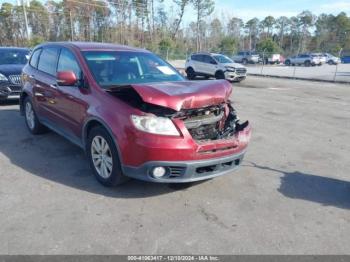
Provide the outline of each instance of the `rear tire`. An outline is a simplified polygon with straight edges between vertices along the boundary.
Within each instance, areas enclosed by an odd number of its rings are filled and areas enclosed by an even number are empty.
[[[196,76],[196,74],[193,68],[191,67],[190,67],[186,70],[187,78],[190,80],[194,80]]]
[[[86,147],[86,151],[88,155],[91,168],[97,180],[103,185],[107,187],[111,187],[116,186],[122,184],[129,179],[123,175],[118,151],[116,146],[113,140],[109,134],[106,129],[101,126],[97,126],[92,129],[89,133]]]
[[[23,103],[24,107],[24,113],[26,125],[28,129],[31,133],[35,135],[44,133],[48,130],[47,129],[44,125],[42,125],[38,119],[36,114],[31,100],[28,96],[24,99]]]
[[[242,62],[243,65],[245,65],[249,62],[248,61],[247,59],[243,59]]]
[[[286,60],[285,63],[286,66],[290,66],[291,65],[291,61],[290,60]]]

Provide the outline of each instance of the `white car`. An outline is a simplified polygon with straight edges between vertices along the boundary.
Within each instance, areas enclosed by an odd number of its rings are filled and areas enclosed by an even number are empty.
[[[335,65],[340,63],[341,61],[341,59],[340,58],[328,53],[324,53],[324,55],[326,58],[326,62],[330,65]]]
[[[187,59],[185,67],[188,79],[193,80],[197,76],[203,76],[207,78],[211,77],[215,77],[217,79],[226,79],[233,82],[234,81],[240,82],[246,78],[247,70],[243,65],[234,62],[229,58],[221,54],[209,53],[194,53]]]
[[[309,66],[321,65],[321,62],[318,56],[313,56],[309,54],[299,54],[301,55],[289,57],[285,61],[285,65],[287,66],[294,65],[304,65],[308,67]]]

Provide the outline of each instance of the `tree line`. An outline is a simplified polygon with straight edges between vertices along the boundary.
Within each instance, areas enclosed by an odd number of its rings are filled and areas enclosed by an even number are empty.
[[[55,1],[49,0],[44,3],[35,0],[17,5],[5,2],[0,6],[0,46],[32,46],[45,41],[93,41],[117,43],[145,48],[158,53],[167,58],[183,58],[189,53],[203,50],[223,53],[231,55],[238,50],[254,50],[268,52],[277,52],[288,55],[310,51],[324,51],[335,53],[342,49],[350,49],[350,17],[342,11],[338,15],[328,14],[315,15],[309,11],[304,11],[293,17],[278,17],[268,16],[263,19],[253,18],[245,22],[237,17],[213,17],[215,2],[211,0],[171,0],[170,4],[164,4],[163,0],[69,0]],[[193,21],[183,21],[186,13],[191,14]]]

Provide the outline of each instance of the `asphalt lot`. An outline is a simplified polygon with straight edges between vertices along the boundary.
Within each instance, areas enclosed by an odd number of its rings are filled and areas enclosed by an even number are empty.
[[[246,81],[234,86],[233,99],[242,119],[249,119],[253,126],[252,140],[242,167],[236,172],[229,175],[189,186],[173,186],[131,181],[121,187],[112,189],[103,187],[95,181],[82,151],[54,133],[33,137],[25,128],[24,120],[19,114],[17,105],[9,103],[0,107],[0,254],[206,254],[350,254],[350,85],[341,85],[277,79],[249,77]]]

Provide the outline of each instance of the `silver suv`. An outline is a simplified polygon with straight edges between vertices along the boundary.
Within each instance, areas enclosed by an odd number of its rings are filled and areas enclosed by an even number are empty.
[[[260,56],[256,52],[250,51],[239,51],[234,57],[233,55],[233,60],[238,63],[246,64],[251,63],[255,64],[260,62]]]
[[[207,78],[211,77],[215,77],[217,79],[226,79],[230,81],[234,81],[239,82],[246,78],[247,69],[243,65],[235,63],[229,58],[221,54],[209,53],[194,53],[187,59],[185,67],[188,79],[192,80],[197,76],[203,76]]]
[[[290,57],[285,60],[285,64],[286,66],[295,65],[300,65],[311,66],[320,65],[323,63],[319,60],[321,59],[317,56],[314,56],[310,54],[301,54],[299,55]]]

